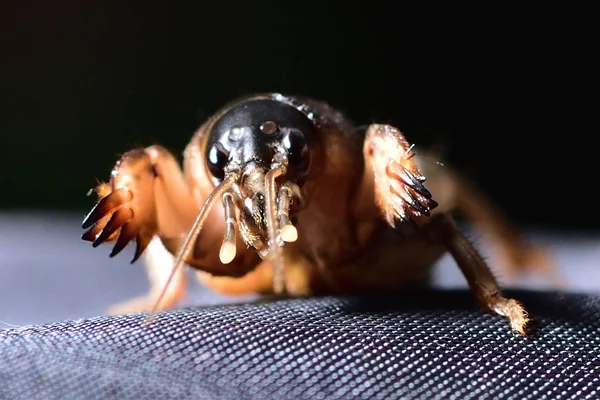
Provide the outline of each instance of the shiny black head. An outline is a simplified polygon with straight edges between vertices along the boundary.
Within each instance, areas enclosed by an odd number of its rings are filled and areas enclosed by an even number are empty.
[[[223,179],[227,170],[238,169],[244,174],[256,170],[264,172],[270,170],[273,157],[276,153],[284,154],[287,161],[287,179],[299,182],[309,173],[313,158],[312,150],[318,139],[317,129],[311,120],[301,112],[291,105],[272,99],[257,98],[243,101],[233,106],[219,117],[212,126],[208,134],[205,158],[208,169],[217,182]]]

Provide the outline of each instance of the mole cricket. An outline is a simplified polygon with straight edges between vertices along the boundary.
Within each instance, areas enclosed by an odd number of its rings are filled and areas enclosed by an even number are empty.
[[[529,318],[526,310],[517,300],[505,297],[490,269],[471,241],[458,228],[451,213],[457,210],[492,237],[500,263],[509,272],[532,267],[547,272],[552,268],[549,256],[520,237],[477,192],[449,168],[424,162],[424,155],[416,154],[404,135],[394,126],[376,123],[360,128],[327,103],[304,97],[269,93],[246,96],[227,104],[200,126],[184,151],[183,171],[172,153],[157,145],[125,152],[115,166],[108,183],[100,182],[93,190],[100,199],[84,219],[82,239],[93,242],[94,247],[107,242],[115,242],[110,257],[117,255],[131,240],[137,242],[133,263],[143,254],[151,284],[149,294],[111,307],[108,313],[149,312],[150,319],[156,312],[174,307],[184,297],[186,289],[184,265],[194,268],[200,281],[217,292],[233,294],[254,293],[285,293],[292,296],[401,290],[422,278],[445,252],[449,252],[464,275],[475,298],[485,310],[507,317],[513,330],[524,335]],[[163,245],[175,260],[167,265],[157,255]]]

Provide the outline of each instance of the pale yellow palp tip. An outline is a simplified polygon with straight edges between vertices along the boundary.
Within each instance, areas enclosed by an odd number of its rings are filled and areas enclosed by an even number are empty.
[[[236,245],[233,243],[228,242],[224,242],[221,247],[220,250],[220,254],[219,252],[220,259],[223,264],[227,264],[229,263],[235,258],[236,254]]]
[[[289,224],[282,227],[281,232],[281,237],[283,241],[288,242],[295,242],[298,238],[298,234],[297,230],[293,225]]]

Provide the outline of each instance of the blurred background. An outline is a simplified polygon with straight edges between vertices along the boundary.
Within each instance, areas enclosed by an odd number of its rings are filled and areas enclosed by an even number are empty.
[[[361,0],[337,4],[311,0],[300,2],[197,2],[184,5],[164,2],[34,2],[1,4],[0,152],[0,321],[19,324],[99,314],[106,305],[142,293],[147,285],[141,265],[128,266],[128,255],[109,260],[109,246],[94,250],[80,239],[80,222],[95,200],[85,196],[97,179],[106,179],[119,155],[133,147],[160,144],[180,155],[195,129],[224,102],[255,91],[277,91],[323,98],[344,111],[359,124],[379,122],[396,124],[419,149],[434,147],[445,159],[479,187],[515,225],[555,251],[561,268],[583,277],[572,290],[600,290],[600,275],[593,279],[600,240],[600,218],[595,210],[594,187],[598,179],[597,140],[595,44],[590,12],[573,6],[483,1],[468,5],[450,3],[434,6],[414,1],[389,6]]]

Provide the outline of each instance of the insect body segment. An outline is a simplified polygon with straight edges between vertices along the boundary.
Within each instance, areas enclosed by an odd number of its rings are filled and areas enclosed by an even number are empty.
[[[477,209],[491,231],[513,232],[498,218],[487,218],[495,213],[464,191],[449,197],[451,191],[439,189],[462,186],[454,174],[439,172],[422,174],[423,164],[401,132],[391,125],[373,124],[365,130],[359,129],[342,114],[325,103],[307,98],[266,93],[240,99],[220,109],[196,131],[184,153],[183,171],[171,153],[159,146],[133,150],[124,154],[114,168],[109,183],[99,183],[95,191],[100,199],[83,221],[83,239],[93,242],[94,247],[106,242],[116,241],[111,256],[117,255],[132,239],[138,244],[133,262],[143,254],[152,284],[149,295],[115,306],[111,312],[154,311],[171,308],[183,298],[185,281],[181,271],[184,264],[194,268],[200,280],[215,290],[227,293],[271,292],[297,295],[384,290],[402,290],[416,280],[447,250],[454,257],[482,306],[509,319],[513,328],[523,334],[527,321],[525,309],[514,300],[505,298],[489,269],[474,247],[454,225],[450,212],[464,205],[461,198],[468,198],[471,211]],[[511,247],[512,254],[524,255],[533,249],[513,236],[499,247]],[[382,240],[393,230],[402,232],[391,240]],[[170,255],[172,263],[163,261],[165,252]]]

